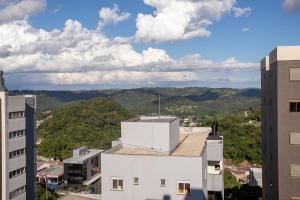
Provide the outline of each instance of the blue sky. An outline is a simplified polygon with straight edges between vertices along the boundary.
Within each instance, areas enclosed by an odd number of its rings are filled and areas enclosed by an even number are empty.
[[[245,87],[259,87],[260,83],[259,66],[259,60],[277,46],[292,45],[300,45],[300,16],[298,0],[226,0],[222,1],[216,0],[210,1],[172,0],[168,1],[148,0],[78,0],[74,1],[60,0],[20,0],[10,4],[5,0],[0,0],[0,64],[6,73],[8,86],[14,89],[91,89],[169,86],[178,87],[195,86],[244,88]],[[30,9],[18,6],[22,3],[30,5]],[[17,13],[13,13],[16,9],[22,9]],[[16,63],[10,64],[13,59]]]

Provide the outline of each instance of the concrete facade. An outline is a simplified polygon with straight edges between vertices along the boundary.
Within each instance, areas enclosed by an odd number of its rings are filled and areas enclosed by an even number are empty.
[[[122,122],[120,142],[114,143],[112,148],[102,153],[101,158],[102,200],[195,200],[201,200],[209,199],[214,195],[220,197],[214,199],[223,199],[223,155],[223,141],[221,137],[210,140],[211,128],[193,128],[186,130],[180,128],[178,118],[170,117],[146,117],[142,116],[140,118]],[[211,161],[207,159],[207,147],[211,144],[215,145],[216,143],[222,145],[222,151],[219,152],[220,149],[214,149],[214,153],[210,153],[215,160],[210,167]],[[184,184],[185,191],[183,193],[179,186]],[[128,128],[129,123],[130,129]]]
[[[300,166],[300,144],[297,140],[297,133],[300,133],[300,103],[298,108],[298,101],[300,101],[300,81],[298,71],[300,68],[300,47],[294,46],[292,47],[278,47],[272,51],[268,57],[264,58],[261,62],[261,82],[262,94],[261,98],[262,104],[262,130],[263,134],[262,138],[263,166],[263,198],[273,200],[280,199],[291,199],[300,198],[300,174],[295,173],[294,166]]]
[[[89,150],[85,147],[80,147],[80,148],[73,150],[73,157],[67,159],[63,161],[64,165],[64,178],[66,186],[76,188],[82,190],[84,186],[92,186],[92,193],[100,193],[100,185],[101,161],[101,154],[102,150]]]
[[[1,187],[1,199],[25,200],[23,199],[31,200],[36,199],[35,165],[35,96],[31,96],[27,95],[23,96],[9,96],[7,91],[4,85],[3,77],[1,77],[1,85],[2,91],[0,91],[1,109]]]

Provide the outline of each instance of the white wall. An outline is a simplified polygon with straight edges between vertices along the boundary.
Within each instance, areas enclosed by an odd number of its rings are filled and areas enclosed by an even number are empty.
[[[125,155],[109,154],[103,153],[101,157],[102,169],[102,200],[140,200],[153,199],[158,200],[163,199],[164,195],[169,195],[171,200],[184,200],[186,199],[185,195],[177,195],[177,181],[190,181],[192,192],[188,199],[194,199],[201,200],[205,198],[202,189],[202,157],[190,157],[168,156],[141,156]],[[124,179],[124,191],[111,191],[111,177],[118,177]],[[139,185],[133,185],[133,177],[139,177]],[[160,187],[160,179],[166,179],[166,187]]]
[[[121,136],[122,134],[121,140],[123,144],[125,144],[145,148],[152,148],[159,151],[169,152],[175,148],[179,142],[179,119],[172,121],[171,127],[169,122],[121,122]]]

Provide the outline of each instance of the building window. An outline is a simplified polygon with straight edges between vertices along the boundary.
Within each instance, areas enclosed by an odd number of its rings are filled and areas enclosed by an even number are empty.
[[[25,191],[25,186],[23,186],[9,193],[9,199],[12,199],[24,193]]]
[[[160,183],[161,187],[166,187],[166,179],[160,179]]]
[[[139,178],[138,177],[134,177],[133,180],[133,184],[135,185],[139,185]]]
[[[25,167],[22,167],[22,168],[15,170],[9,173],[9,178],[11,179],[15,177],[25,173]]]
[[[290,112],[300,112],[300,101],[290,101]]]
[[[291,171],[290,175],[291,173],[291,178],[300,178],[300,165],[295,164],[291,164],[290,167]]]
[[[9,139],[11,139],[19,137],[25,136],[25,130],[19,130],[15,131],[9,132]]]
[[[9,112],[9,119],[12,119],[21,118],[25,117],[25,111],[19,111],[17,112]]]
[[[292,132],[290,132],[290,144],[293,145],[300,145],[300,133]]]
[[[21,156],[25,154],[25,148],[21,149],[18,150],[14,151],[13,151],[9,153],[9,158],[11,159],[15,158],[19,156]]]
[[[123,191],[123,179],[119,178],[112,178],[112,190],[119,191]]]
[[[190,182],[182,181],[180,181],[177,183],[178,187],[178,194],[190,194]]]
[[[215,170],[219,171],[220,169],[220,165],[215,165]]]

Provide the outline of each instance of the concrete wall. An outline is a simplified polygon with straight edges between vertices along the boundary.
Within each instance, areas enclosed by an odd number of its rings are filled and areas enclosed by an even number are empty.
[[[143,156],[125,155],[109,154],[103,153],[101,157],[102,169],[102,200],[142,200],[151,199],[160,200],[164,199],[177,200],[198,200],[205,199],[206,194],[203,190],[203,176],[202,157],[153,156]],[[177,195],[177,181],[190,181],[191,185],[191,194],[187,197],[184,195]],[[124,191],[111,191],[111,178],[116,177],[124,179]],[[133,177],[139,177],[139,185],[133,185]],[[161,187],[160,183],[160,179],[166,179],[166,187]]]
[[[264,199],[289,199],[292,197],[300,197],[300,179],[290,177],[290,168],[291,164],[300,164],[300,159],[299,155],[300,149],[300,145],[290,145],[290,132],[300,132],[300,113],[289,113],[289,100],[300,100],[300,82],[290,80],[290,68],[300,68],[300,61],[290,60],[290,61],[276,61],[276,59],[283,60],[280,51],[274,51],[272,54],[271,65],[269,70],[262,69],[262,126],[263,136],[262,140],[263,152],[263,195]],[[287,57],[288,60],[291,58]]]
[[[156,150],[161,151],[168,152],[173,150],[179,143],[179,119],[178,119],[171,122],[171,124],[168,122],[121,122],[121,133],[122,137],[121,139],[123,144],[125,144],[145,148],[152,148]]]

